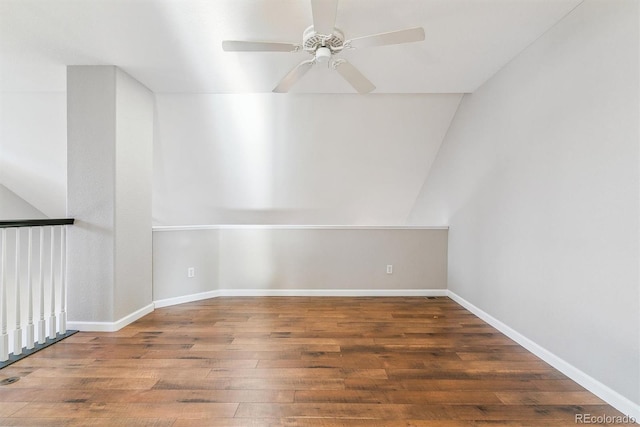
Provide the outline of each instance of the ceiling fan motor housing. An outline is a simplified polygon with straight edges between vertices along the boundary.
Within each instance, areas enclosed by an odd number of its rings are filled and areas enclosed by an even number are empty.
[[[303,49],[308,52],[317,56],[318,49],[322,47],[327,48],[332,53],[336,53],[342,50],[344,46],[344,35],[340,30],[336,29],[329,35],[320,34],[315,31],[313,26],[309,26],[303,33]]]

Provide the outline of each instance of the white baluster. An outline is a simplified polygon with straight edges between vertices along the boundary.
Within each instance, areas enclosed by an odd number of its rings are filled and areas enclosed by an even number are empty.
[[[51,299],[49,325],[49,338],[54,339],[56,336],[56,327],[55,304],[55,289],[54,266],[55,244],[55,228],[53,225],[51,228],[51,243],[50,266],[50,277]]]
[[[15,294],[15,312],[16,326],[14,332],[14,349],[13,354],[18,355],[22,353],[22,339],[21,316],[20,278],[21,273],[20,269],[21,247],[20,228],[16,228],[15,239],[16,239],[15,264],[15,285],[16,289]]]
[[[61,253],[60,258],[60,281],[61,295],[60,312],[59,317],[60,325],[59,330],[60,334],[66,334],[66,278],[65,274],[66,266],[66,228],[63,224],[61,227],[61,242],[60,249]]]
[[[28,294],[28,320],[26,332],[26,349],[33,349],[35,340],[34,337],[33,310],[33,294],[32,271],[32,267],[33,245],[32,241],[33,235],[33,231],[32,227],[29,227],[28,232],[28,247],[27,270]]]
[[[44,239],[45,227],[40,227],[39,234],[40,232],[39,264],[39,285],[40,289],[39,302],[39,310],[38,333],[38,344],[44,344],[46,340],[45,322],[44,305],[45,298],[44,291],[44,276],[43,272],[44,268]]]
[[[6,298],[7,300],[6,287],[6,258],[7,254],[6,247],[6,229],[2,228],[1,231],[1,246],[2,252],[0,256],[0,296],[1,300],[0,311],[0,362],[8,361],[8,344],[7,321],[7,305]]]

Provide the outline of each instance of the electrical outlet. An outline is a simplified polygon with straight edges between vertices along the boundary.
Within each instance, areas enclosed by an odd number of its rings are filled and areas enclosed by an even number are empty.
[[[188,278],[192,278],[195,277],[195,268],[193,267],[189,267],[187,270],[187,276]]]
[[[386,273],[388,274],[392,274],[393,272],[393,265],[387,265],[386,268]]]

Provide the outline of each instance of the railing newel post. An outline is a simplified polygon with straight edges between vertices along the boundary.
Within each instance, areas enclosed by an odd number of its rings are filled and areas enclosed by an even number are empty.
[[[59,323],[60,321],[59,332],[61,334],[66,334],[66,277],[65,273],[66,267],[66,225],[60,225],[61,230],[60,234],[61,238],[60,251],[60,294],[61,294],[60,304]]]
[[[18,355],[22,353],[22,339],[21,316],[21,294],[20,289],[21,285],[20,281],[21,271],[21,265],[20,260],[21,256],[21,243],[20,228],[16,228],[15,237],[15,270],[14,274],[15,292],[15,321],[16,319],[14,334],[14,345],[13,354]]]
[[[38,343],[43,345],[46,341],[46,331],[45,327],[44,306],[44,302],[45,298],[44,293],[44,240],[45,228],[41,226],[39,231],[40,235],[39,262],[39,286],[40,290],[39,299],[39,310],[38,333]]]
[[[55,226],[52,225],[50,234],[51,238],[50,247],[51,252],[50,255],[50,306],[49,329],[49,338],[53,339],[57,336],[56,332],[57,324],[56,326],[55,303],[55,273],[54,269],[55,247]]]
[[[28,245],[27,268],[28,299],[28,319],[26,331],[26,349],[33,349],[35,341],[34,336],[33,311],[33,294],[32,271],[33,243],[32,241],[33,237],[33,227],[28,227]]]

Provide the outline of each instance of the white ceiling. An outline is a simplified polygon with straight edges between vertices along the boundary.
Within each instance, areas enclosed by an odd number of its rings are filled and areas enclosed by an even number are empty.
[[[65,91],[65,65],[107,64],[119,66],[154,91],[161,93],[212,93],[269,92],[292,67],[309,56],[305,53],[224,53],[221,48],[222,39],[240,39],[293,42],[299,43],[304,29],[311,24],[311,8],[308,0],[0,0],[0,92]],[[515,56],[579,4],[583,0],[342,0],[339,4],[336,26],[349,38],[417,26],[425,27],[426,41],[417,43],[348,51],[343,54],[377,86],[375,93],[471,93]],[[336,73],[317,66],[295,87],[294,92],[352,93],[352,89]]]

